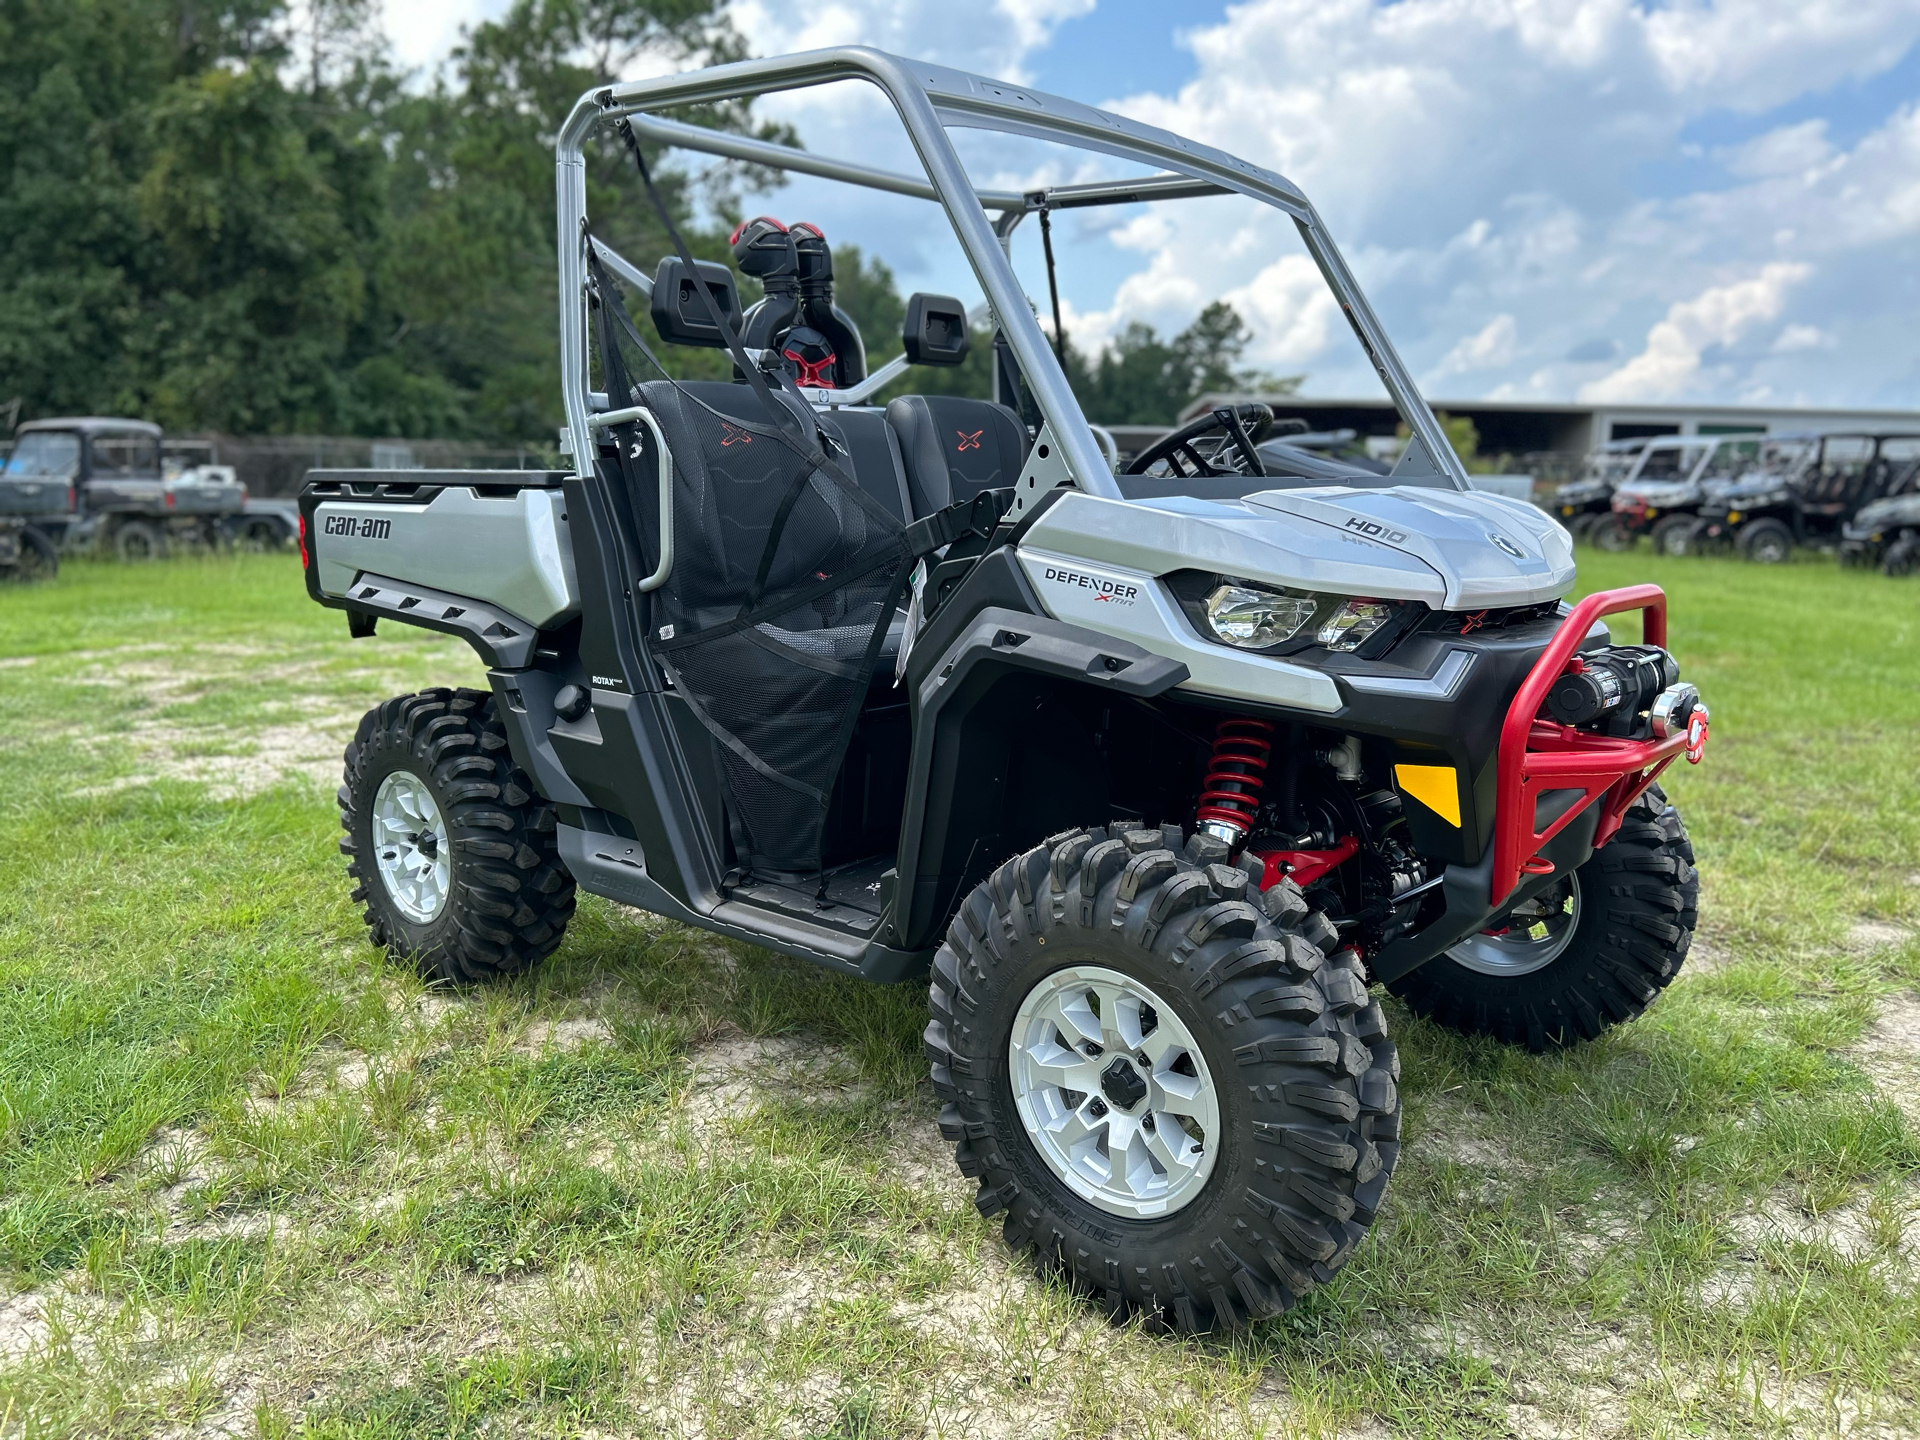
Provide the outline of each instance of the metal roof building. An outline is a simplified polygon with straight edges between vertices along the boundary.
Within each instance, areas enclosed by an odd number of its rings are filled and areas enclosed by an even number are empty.
[[[1434,411],[1471,420],[1479,433],[1481,453],[1523,455],[1553,452],[1577,456],[1606,441],[1658,435],[1689,434],[1825,432],[1855,430],[1920,433],[1920,410],[1820,409],[1705,405],[1555,402],[1429,398]],[[1351,429],[1361,436],[1389,436],[1395,433],[1398,418],[1384,394],[1377,399],[1350,399],[1295,395],[1207,394],[1186,408],[1183,421],[1221,404],[1257,401],[1270,405],[1277,417],[1303,419],[1315,431]]]

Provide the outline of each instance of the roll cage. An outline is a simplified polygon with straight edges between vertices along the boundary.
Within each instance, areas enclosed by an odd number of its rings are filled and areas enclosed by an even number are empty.
[[[595,88],[578,99],[556,139],[557,235],[563,397],[574,456],[593,455],[592,417],[607,401],[591,389],[588,350],[584,144],[597,126],[627,119],[640,139],[932,201],[942,205],[1056,446],[1068,479],[1082,491],[1110,499],[1122,499],[1106,457],[1027,301],[1006,252],[1014,227],[1026,214],[1048,210],[1238,193],[1270,205],[1290,217],[1412,436],[1396,474],[1440,477],[1462,491],[1469,488],[1463,469],[1317,213],[1300,189],[1275,172],[1151,126],[1039,91],[863,47],[838,47]],[[649,112],[845,81],[864,80],[883,92],[901,121],[925,174],[913,176],[661,118]],[[1161,174],[1016,192],[976,188],[946,132],[948,127],[989,129],[1046,140],[1161,168]],[[645,274],[595,240],[596,253],[616,273],[645,290]]]

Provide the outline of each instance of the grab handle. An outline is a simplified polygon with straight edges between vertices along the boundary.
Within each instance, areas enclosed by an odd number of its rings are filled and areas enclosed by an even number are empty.
[[[671,571],[674,559],[674,541],[672,499],[672,466],[671,453],[656,418],[647,406],[636,407],[594,414],[589,417],[590,426],[606,428],[635,421],[643,423],[654,437],[659,457],[659,488],[661,551],[658,565],[652,574],[638,582],[638,589],[643,593],[651,592],[664,584]]]

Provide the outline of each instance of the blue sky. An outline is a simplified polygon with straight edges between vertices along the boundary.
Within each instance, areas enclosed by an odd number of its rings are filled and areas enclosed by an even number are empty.
[[[1920,407],[1920,0],[1392,0],[1268,0],[1180,5],[1128,0],[735,0],[734,16],[758,54],[857,41],[1031,84],[1177,130],[1283,171],[1313,196],[1410,366],[1434,397],[1591,398]],[[1095,345],[1133,319],[1176,330],[1212,298],[1230,299],[1255,328],[1254,362],[1305,377],[1310,393],[1373,394],[1377,385],[1286,225],[1238,198],[1065,218],[1055,234],[1070,330]],[[802,181],[764,198],[770,213],[813,220],[885,257],[907,287],[978,294],[962,259],[928,207]],[[764,103],[799,127],[809,148],[912,166],[871,94],[849,85]],[[1111,170],[1003,137],[970,134],[961,151],[981,181],[1020,183]],[[426,66],[445,54],[461,21],[497,10],[502,0],[452,0],[428,9],[389,3],[386,20],[401,59]],[[1022,235],[1016,259],[1033,296],[1046,296],[1036,235]]]

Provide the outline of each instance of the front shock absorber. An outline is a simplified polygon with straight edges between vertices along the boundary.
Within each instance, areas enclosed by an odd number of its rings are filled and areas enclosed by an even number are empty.
[[[1217,728],[1209,762],[1198,799],[1196,817],[1200,829],[1237,849],[1251,832],[1260,807],[1273,745],[1274,725],[1261,720],[1239,717],[1223,720]]]

